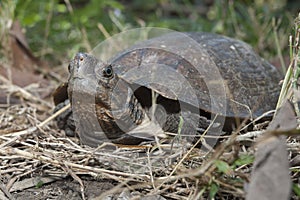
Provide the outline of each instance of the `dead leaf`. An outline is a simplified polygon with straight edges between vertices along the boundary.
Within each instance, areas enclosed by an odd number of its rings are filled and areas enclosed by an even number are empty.
[[[34,66],[37,65],[41,65],[41,61],[34,56],[29,48],[26,38],[22,30],[20,23],[16,20],[12,25],[10,32],[10,43],[12,52],[13,60],[13,66],[18,69],[25,69],[30,71],[34,71]]]
[[[33,83],[38,83],[41,87],[45,87],[49,86],[49,80],[45,79],[43,74],[37,72],[40,71],[50,71],[48,65],[37,58],[33,55],[28,45],[26,38],[18,21],[15,21],[12,25],[10,30],[9,35],[10,54],[7,59],[12,60],[12,65],[7,63],[0,65],[0,75],[7,79],[10,84],[16,85],[21,87],[25,87]],[[11,97],[9,103],[7,98],[10,94],[2,90],[0,93],[0,103],[4,104],[11,103],[19,103],[18,98],[16,97]],[[50,96],[52,90],[45,90],[47,89],[41,91],[39,96],[43,97]],[[0,81],[0,85],[9,84],[6,82]]]
[[[267,129],[267,131],[271,131],[275,130],[280,131],[289,131],[295,129],[297,126],[297,122],[295,112],[292,104],[288,101],[286,101],[279,110],[278,112],[270,124]]]
[[[39,184],[45,184],[53,182],[62,179],[58,177],[57,178],[53,177],[31,177],[33,178],[28,178],[21,181],[15,182],[12,187],[11,187],[9,191],[11,192],[20,191],[24,190],[28,188],[35,187]]]
[[[283,105],[278,112],[276,116],[267,128],[267,131],[259,138],[257,143],[265,142],[268,139],[273,137],[274,136],[279,136],[283,135],[287,136],[298,135],[300,134],[300,130],[296,129],[297,127],[297,121],[293,105],[288,101],[287,102],[283,104]]]
[[[263,200],[267,200],[271,199],[276,200],[280,200],[289,199],[290,194],[291,190],[291,179],[289,173],[289,164],[288,155],[286,147],[286,137],[282,136],[278,137],[272,134],[267,140],[263,140],[258,144],[258,148],[256,154],[254,165],[252,172],[251,179],[247,193],[246,200],[254,200],[258,199]],[[285,131],[294,130],[297,125],[296,121],[296,117],[291,103],[287,101],[281,108],[276,115],[266,130],[270,132],[275,131]]]

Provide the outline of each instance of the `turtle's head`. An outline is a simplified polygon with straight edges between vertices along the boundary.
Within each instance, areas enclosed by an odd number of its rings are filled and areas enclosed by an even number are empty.
[[[90,98],[91,97],[95,96],[97,84],[97,78],[95,73],[95,69],[100,65],[103,65],[103,62],[99,60],[93,56],[89,54],[83,53],[77,53],[74,58],[74,59],[70,61],[70,63],[68,67],[69,72],[68,85],[68,91],[69,99],[71,100],[74,93],[75,92],[80,96],[87,97],[87,94]]]
[[[94,72],[95,66],[99,64],[100,61],[93,56],[86,53],[77,53],[74,58],[74,59],[70,61],[68,68],[70,74],[69,75],[69,81],[71,81],[74,79],[84,79],[94,76]]]

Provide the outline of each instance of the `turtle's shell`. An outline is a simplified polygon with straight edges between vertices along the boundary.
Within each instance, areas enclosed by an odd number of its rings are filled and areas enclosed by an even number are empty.
[[[207,112],[217,113],[226,117],[237,117],[241,118],[256,117],[275,108],[280,90],[279,86],[280,76],[279,72],[269,63],[257,55],[249,45],[241,41],[223,36],[209,33],[178,33],[176,32],[142,42],[115,56],[110,62],[117,74],[128,82],[145,86],[157,92],[164,97],[172,99],[177,99]]]

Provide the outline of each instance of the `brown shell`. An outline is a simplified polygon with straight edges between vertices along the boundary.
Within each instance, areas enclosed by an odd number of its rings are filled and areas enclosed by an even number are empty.
[[[214,34],[206,33],[189,33],[185,34],[172,33],[145,41],[119,54],[110,61],[116,71],[122,78],[130,83],[136,83],[147,87],[168,98],[177,99],[208,112],[217,113],[227,117],[238,117],[242,118],[251,116],[256,117],[266,112],[275,108],[280,89],[279,85],[280,75],[274,67],[256,54],[250,46],[243,42],[230,38]],[[153,82],[144,80],[148,79],[154,74],[163,77]],[[168,70],[162,70],[163,66],[168,66]],[[214,78],[216,74],[220,73],[220,78]],[[190,85],[192,89],[186,89],[186,85]]]

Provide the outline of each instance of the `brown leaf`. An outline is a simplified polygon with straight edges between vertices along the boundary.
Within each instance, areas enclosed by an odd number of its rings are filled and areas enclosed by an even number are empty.
[[[10,43],[12,52],[13,60],[13,66],[16,68],[21,69],[25,69],[28,71],[34,71],[34,66],[36,65],[40,65],[41,63],[31,52],[24,34],[23,35],[22,29],[19,22],[15,21],[12,25],[10,32]]]
[[[297,122],[294,109],[292,104],[288,101],[286,101],[279,110],[274,118],[270,124],[267,129],[267,131],[271,131],[275,130],[280,131],[289,131],[295,129],[297,126]]]
[[[25,87],[33,83],[39,83],[40,87],[44,87],[49,86],[49,81],[44,78],[43,74],[37,73],[37,71],[49,71],[49,68],[46,63],[41,61],[33,55],[28,45],[26,38],[18,21],[15,21],[12,25],[9,34],[9,42],[11,53],[8,57],[12,60],[12,66],[6,64],[0,65],[0,75],[9,81],[0,81],[0,84],[11,84],[16,85],[21,87]],[[0,103],[8,103],[7,98],[8,94],[4,91],[0,91]],[[50,96],[51,90],[44,89],[40,94],[41,97]],[[18,98],[12,96],[9,103],[19,103]]]
[[[286,137],[284,136],[277,137],[277,136],[272,135],[266,140],[259,142],[253,169],[251,179],[247,193],[246,199],[250,200],[254,200],[258,199],[263,200],[271,199],[276,200],[280,200],[289,199],[291,188],[291,179],[289,173],[289,166],[288,155],[286,147]],[[294,112],[291,103],[287,101],[281,108],[276,115],[267,129],[269,132],[276,131],[286,131],[293,130],[297,126],[295,113]]]

